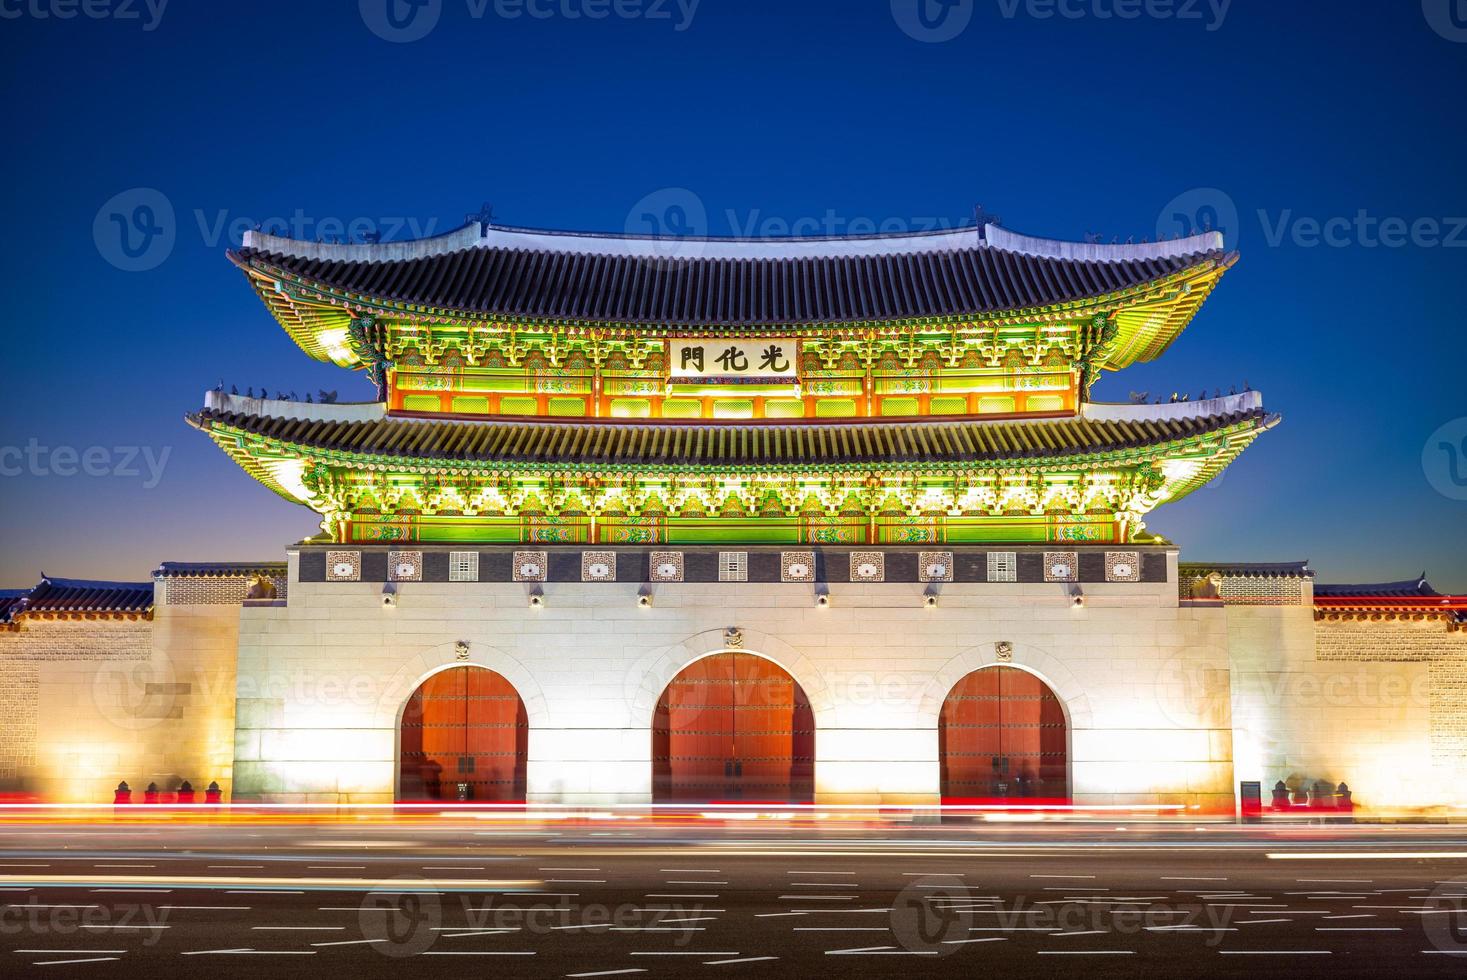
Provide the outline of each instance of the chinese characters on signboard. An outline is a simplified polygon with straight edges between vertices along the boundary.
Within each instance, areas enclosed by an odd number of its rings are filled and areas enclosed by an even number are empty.
[[[794,380],[797,376],[797,341],[773,339],[753,341],[671,341],[672,378],[678,379],[731,378],[784,378]]]

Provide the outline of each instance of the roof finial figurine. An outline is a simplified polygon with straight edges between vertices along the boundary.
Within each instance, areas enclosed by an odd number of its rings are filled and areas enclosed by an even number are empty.
[[[493,206],[485,201],[478,212],[466,215],[466,222],[477,222],[479,226],[480,237],[487,237],[488,230],[493,223]]]
[[[1002,226],[1002,220],[1000,216],[989,213],[982,204],[976,204],[973,209],[973,213],[975,225],[981,230],[986,225]]]
[[[289,401],[295,402],[299,400],[296,391],[292,390],[290,393]]]
[[[1084,242],[1087,244],[1101,244],[1102,240],[1102,235],[1097,232],[1086,232],[1084,236]]]
[[[1130,393],[1130,400],[1131,404],[1140,405],[1146,404],[1149,397],[1149,392],[1133,392]]]
[[[308,404],[313,404],[313,399],[312,394],[308,391],[305,397],[305,402]]]
[[[221,379],[213,390],[217,393],[222,393],[224,388],[224,383],[222,379]]]
[[[1230,387],[1230,395],[1237,395],[1237,388],[1235,384]]]
[[[1170,403],[1174,404],[1179,401],[1179,395],[1177,392],[1173,392],[1170,399]]]
[[[330,391],[321,390],[318,392],[321,404],[332,404],[336,402],[338,394],[336,390]]]
[[[230,390],[230,394],[236,396],[239,394],[237,389],[237,385],[231,384]]]
[[[253,399],[254,397],[254,390],[252,386],[247,389],[247,397]]]
[[[1245,379],[1244,386],[1244,392],[1252,392],[1251,384]]]

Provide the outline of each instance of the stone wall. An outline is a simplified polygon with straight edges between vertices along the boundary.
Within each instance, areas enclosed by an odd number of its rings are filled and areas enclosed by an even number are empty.
[[[0,633],[0,769],[0,779],[15,780],[28,791],[61,802],[108,802],[121,779],[140,792],[150,781],[168,790],[187,778],[201,791],[213,778],[227,786],[232,764],[234,660],[238,634],[238,607],[189,607],[181,609],[158,608],[155,620],[62,620],[22,619],[17,628]]]
[[[519,691],[529,715],[529,793],[535,801],[646,802],[651,792],[651,717],[664,686],[694,659],[724,649],[726,628],[741,628],[744,649],[783,665],[809,695],[816,718],[816,788],[819,801],[935,802],[939,795],[937,719],[947,692],[969,671],[997,663],[996,643],[1012,643],[1012,664],[1040,675],[1065,703],[1070,725],[1073,795],[1079,803],[1170,803],[1232,809],[1232,767],[1224,610],[1178,608],[1174,570],[1170,582],[1086,585],[1084,608],[1074,607],[1070,588],[1059,584],[944,584],[937,608],[925,608],[920,583],[834,584],[829,607],[819,608],[809,584],[685,583],[656,585],[651,608],[638,607],[639,582],[544,585],[544,607],[530,608],[530,584],[400,582],[394,606],[384,606],[381,584],[357,582],[300,583],[293,555],[289,604],[242,610],[235,775],[237,796],[292,801],[390,801],[395,793],[398,715],[414,690],[431,673],[457,664],[455,643],[469,643],[469,662],[501,672]],[[1209,687],[1188,686],[1198,675],[1222,681]]]

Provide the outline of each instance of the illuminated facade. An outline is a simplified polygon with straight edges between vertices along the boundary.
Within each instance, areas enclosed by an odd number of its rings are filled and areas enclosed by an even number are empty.
[[[1462,600],[1401,588],[1317,593],[1307,566],[1191,566],[1144,522],[1151,511],[1208,483],[1276,421],[1255,391],[1118,406],[1089,399],[1097,375],[1162,355],[1236,260],[1216,236],[1113,247],[1029,238],[992,225],[958,232],[844,239],[666,240],[526,231],[476,221],[438,239],[336,246],[252,234],[232,258],[277,320],[307,355],[367,374],[378,398],[361,405],[214,391],[190,419],[254,479],[320,515],[320,534],[287,549],[286,562],[254,566],[163,564],[130,658],[40,659],[41,630],[19,606],[0,642],[4,690],[41,692],[19,717],[13,773],[37,778],[47,794],[91,798],[117,782],[218,781],[231,798],[284,801],[845,802],[993,801],[1233,810],[1239,781],[1349,782],[1362,805],[1435,806],[1467,756]],[[48,708],[83,694],[95,710],[72,715],[72,736],[53,733]]]

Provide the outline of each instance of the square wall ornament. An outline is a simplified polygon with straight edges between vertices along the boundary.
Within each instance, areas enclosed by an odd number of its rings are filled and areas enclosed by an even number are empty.
[[[986,557],[986,576],[988,582],[1017,582],[1017,556],[1015,552],[989,552]]]
[[[677,583],[684,581],[684,557],[682,552],[654,552],[649,554],[649,580],[653,582],[668,582]]]
[[[517,582],[535,582],[542,583],[547,581],[548,569],[548,552],[514,552],[512,568],[512,581]]]
[[[1058,583],[1073,582],[1078,581],[1078,552],[1045,552],[1044,557],[1044,582]]]
[[[389,580],[395,582],[421,582],[423,575],[423,552],[390,552],[388,564]]]
[[[1141,555],[1137,552],[1107,552],[1105,556],[1106,572],[1106,580],[1110,582],[1141,582]]]
[[[748,552],[719,552],[719,582],[748,582]]]
[[[361,552],[328,551],[326,558],[326,581],[341,582],[353,582],[360,581],[361,575]]]
[[[884,582],[884,552],[853,552],[850,556],[850,566],[849,577],[852,582],[858,582],[879,583]]]
[[[583,582],[614,582],[616,578],[616,553],[607,551],[590,551],[582,553],[582,561],[581,565]]]
[[[815,556],[814,552],[783,552],[781,556],[781,580],[786,583],[797,582],[815,582]]]
[[[449,581],[454,582],[477,582],[479,578],[479,553],[475,551],[455,551],[450,553],[449,566]]]
[[[952,582],[954,577],[954,555],[950,552],[920,552],[919,556],[918,571],[919,582],[934,583]]]

